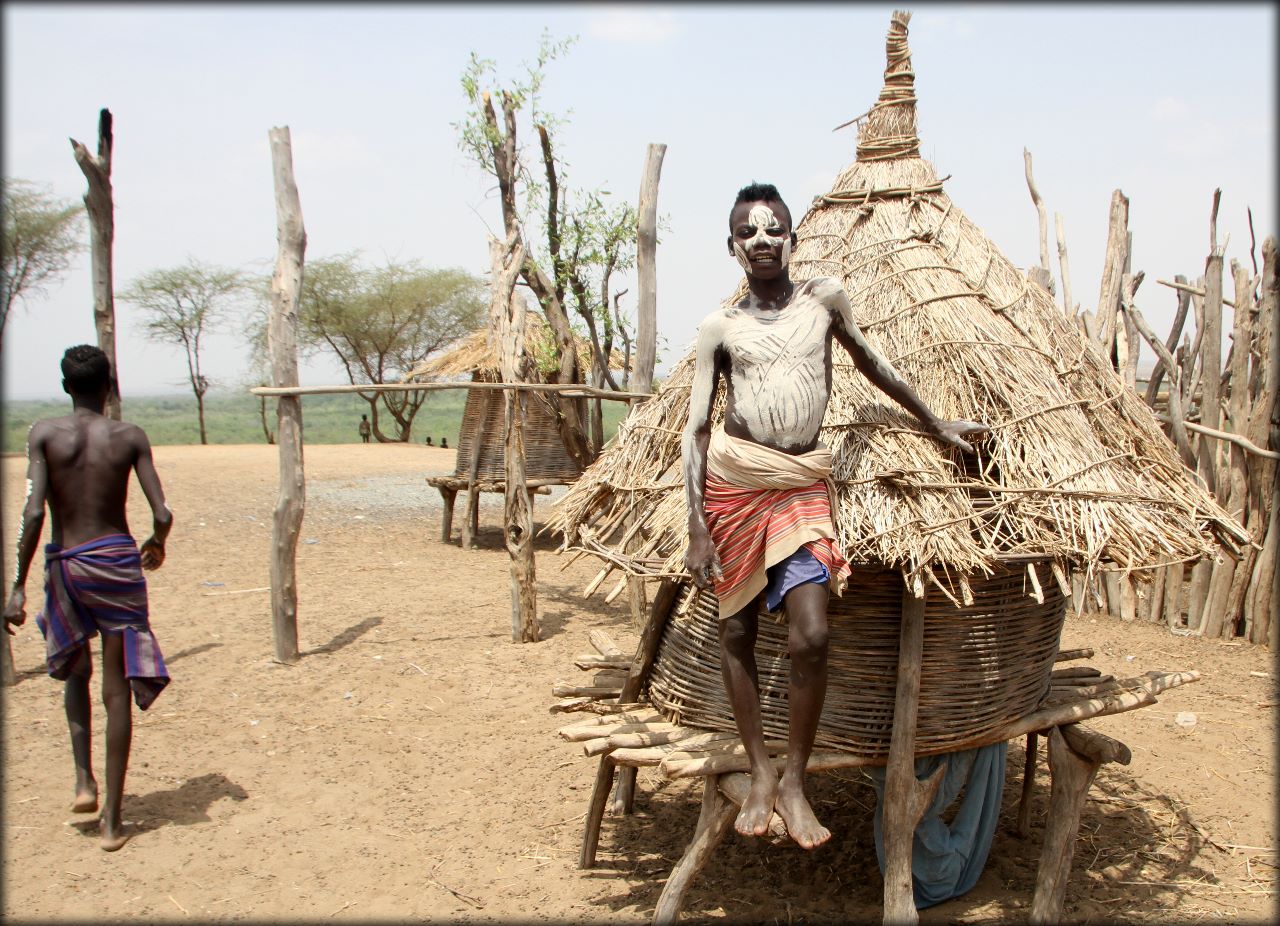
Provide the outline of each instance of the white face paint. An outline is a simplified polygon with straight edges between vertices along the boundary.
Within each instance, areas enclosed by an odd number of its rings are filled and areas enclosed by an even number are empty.
[[[735,257],[746,273],[751,274],[750,254],[755,248],[764,244],[772,247],[781,247],[781,264],[784,269],[788,265],[791,254],[791,242],[790,235],[786,233],[780,236],[770,235],[769,230],[781,227],[775,212],[763,203],[756,203],[749,212],[748,222],[755,230],[753,237],[745,240],[734,236],[734,251]]]

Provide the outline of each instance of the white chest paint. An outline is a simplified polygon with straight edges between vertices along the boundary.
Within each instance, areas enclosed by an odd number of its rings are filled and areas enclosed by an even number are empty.
[[[801,290],[787,307],[775,313],[740,309],[727,310],[722,344],[729,356],[732,404],[727,413],[738,420],[755,440],[780,447],[799,447],[816,439],[829,400],[828,369],[831,317],[829,308],[808,290]]]

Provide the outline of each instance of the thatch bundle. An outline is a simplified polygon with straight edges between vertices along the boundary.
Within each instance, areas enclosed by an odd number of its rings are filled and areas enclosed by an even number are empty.
[[[449,379],[473,374],[477,379],[497,381],[501,366],[500,357],[490,327],[480,327],[459,341],[447,351],[421,362],[405,375],[404,381]],[[530,366],[534,373],[529,380],[535,382],[549,382],[547,371],[554,371],[556,364],[553,333],[544,318],[529,312],[525,329],[524,355],[532,361]],[[590,340],[577,336],[575,345],[580,364],[588,367],[594,349]],[[609,370],[618,371],[624,369],[624,361],[617,350],[610,350]]]
[[[837,176],[830,193],[817,197],[800,224],[790,272],[797,282],[820,275],[841,279],[865,336],[940,417],[984,421],[993,430],[968,459],[921,432],[918,422],[864,379],[836,344],[832,394],[821,434],[835,457],[838,539],[851,562],[900,570],[920,595],[935,569],[958,600],[971,600],[967,574],[991,574],[999,564],[1046,562],[1064,593],[1072,569],[1090,576],[1104,563],[1132,571],[1201,557],[1246,543],[1247,534],[1188,473],[1150,410],[1037,284],[1031,283],[949,199],[932,165],[920,157],[905,13],[895,13],[890,27],[885,88],[860,127],[856,162]],[[680,462],[680,434],[687,419],[694,356],[690,353],[671,372],[658,395],[632,411],[613,441],[555,506],[548,525],[565,533],[565,547],[587,550],[634,575],[682,575],[687,513]],[[1051,577],[1032,571],[1028,591]],[[713,419],[722,419],[723,389]]]

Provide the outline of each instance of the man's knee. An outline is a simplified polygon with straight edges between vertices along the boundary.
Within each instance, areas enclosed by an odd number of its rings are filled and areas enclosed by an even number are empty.
[[[797,609],[790,614],[789,645],[790,655],[793,661],[814,661],[825,659],[828,651],[828,627],[825,613],[810,613],[804,609]]]
[[[757,635],[754,614],[749,618],[742,614],[738,614],[722,620],[719,633],[722,649],[736,656],[741,656],[751,651],[754,647]]]

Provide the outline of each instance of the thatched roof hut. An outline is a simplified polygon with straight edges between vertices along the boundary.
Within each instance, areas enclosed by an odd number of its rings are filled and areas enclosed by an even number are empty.
[[[466,479],[470,473],[474,454],[477,481],[488,485],[505,481],[505,425],[503,392],[495,389],[468,389],[457,445],[455,479]],[[526,477],[531,483],[542,485],[573,482],[583,470],[566,448],[557,426],[559,414],[554,396],[545,393],[525,392],[524,440],[526,455]],[[421,363],[407,374],[404,381],[445,380],[469,376],[473,381],[499,382],[500,359],[488,327],[478,329],[444,353]],[[544,319],[530,313],[525,332],[525,355],[531,359],[532,382],[549,382],[555,379],[547,374],[548,366],[555,364],[551,331]],[[593,349],[590,341],[579,337],[577,347],[580,358],[590,358]],[[611,359],[610,370],[623,368],[615,350]]]
[[[790,266],[793,280],[827,276],[842,280],[867,340],[941,417],[987,422],[993,431],[969,460],[920,432],[917,422],[858,374],[841,347],[833,346],[834,383],[821,437],[834,453],[838,540],[851,563],[900,571],[919,596],[936,573],[958,600],[969,602],[972,579],[1033,561],[1046,565],[1064,594],[1072,570],[1090,577],[1105,563],[1128,571],[1196,559],[1245,542],[1245,532],[1188,473],[1152,413],[1041,287],[1029,281],[949,198],[934,167],[919,155],[913,75],[905,36],[908,14],[893,14],[884,89],[860,125],[856,161],[837,176],[829,193],[817,197],[796,229],[798,240]],[[681,575],[687,515],[680,462],[680,433],[686,422],[694,359],[691,352],[674,368],[657,396],[632,411],[612,443],[555,506],[549,525],[563,532],[566,547],[587,550],[636,575]],[[1034,595],[1052,576],[1032,570],[1026,592]],[[712,420],[722,420],[723,393]],[[745,294],[745,281],[729,300]]]

